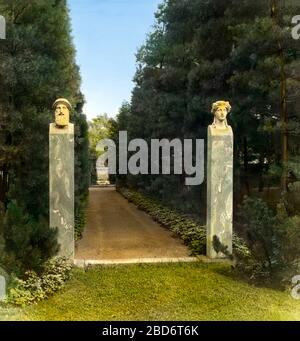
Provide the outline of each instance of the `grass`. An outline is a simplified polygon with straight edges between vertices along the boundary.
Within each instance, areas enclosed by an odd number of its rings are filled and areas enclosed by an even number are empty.
[[[0,302],[0,321],[13,321],[18,320],[22,318],[22,310],[19,308],[12,307]]]
[[[23,309],[22,313],[19,318],[25,320],[300,320],[300,302],[291,298],[288,292],[282,292],[271,289],[252,286],[232,276],[228,264],[183,263],[177,264],[161,264],[102,266],[86,269],[75,269],[72,278],[62,290],[47,300]]]

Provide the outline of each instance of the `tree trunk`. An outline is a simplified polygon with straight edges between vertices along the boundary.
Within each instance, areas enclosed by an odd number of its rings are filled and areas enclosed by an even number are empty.
[[[264,154],[262,154],[261,156],[260,154],[259,161],[259,183],[258,190],[259,192],[263,192],[264,186],[263,171],[264,173]]]
[[[287,120],[288,122],[287,115],[287,103],[286,99],[287,85],[285,67],[285,62],[284,53],[281,33],[277,39],[278,54],[279,58],[280,74],[280,116],[281,138],[281,152],[282,150],[281,157],[282,168],[281,183],[281,190],[286,192],[287,188],[287,181],[288,165],[287,167],[288,159],[288,143]],[[271,0],[271,16],[273,19],[276,26],[278,24],[276,18],[278,13],[277,6],[277,0]]]
[[[243,141],[243,156],[244,174],[243,179],[244,185],[246,189],[246,193],[248,197],[250,194],[250,188],[248,178],[248,151],[247,138],[248,137],[244,136]]]
[[[7,201],[8,181],[8,174],[6,165],[5,164],[0,172],[0,200],[6,207]]]

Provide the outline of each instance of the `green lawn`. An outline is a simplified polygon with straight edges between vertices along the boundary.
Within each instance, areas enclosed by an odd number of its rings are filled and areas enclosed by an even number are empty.
[[[21,319],[23,317],[22,312],[23,311],[19,308],[17,308],[10,306],[8,306],[3,303],[0,303],[0,321],[13,321]]]
[[[73,279],[68,282],[64,289],[49,299],[38,304],[24,309],[21,318],[28,320],[300,320],[300,302],[291,298],[288,292],[282,292],[270,289],[252,286],[231,276],[229,266],[224,264],[185,263],[180,264],[125,265],[100,267],[91,268],[85,271],[81,269],[74,270]]]

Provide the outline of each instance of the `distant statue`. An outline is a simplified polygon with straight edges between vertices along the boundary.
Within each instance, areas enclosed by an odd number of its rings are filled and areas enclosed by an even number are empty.
[[[212,107],[211,112],[214,116],[214,120],[212,124],[212,125],[209,126],[213,129],[222,130],[231,130],[231,127],[228,125],[227,120],[227,116],[231,110],[231,106],[229,102],[227,101],[217,101],[212,104]]]
[[[61,128],[63,128],[69,125],[70,121],[70,112],[72,108],[70,103],[67,99],[63,98],[58,98],[53,104],[53,108],[55,111],[55,123],[56,127]]]

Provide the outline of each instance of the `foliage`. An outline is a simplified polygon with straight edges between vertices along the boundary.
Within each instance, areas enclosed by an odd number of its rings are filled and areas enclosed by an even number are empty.
[[[86,195],[82,201],[81,204],[82,204],[81,209],[76,212],[75,217],[75,240],[77,240],[81,238],[85,227],[86,221],[86,212],[88,197],[88,195]]]
[[[5,251],[12,261],[5,266],[16,273],[24,272],[29,269],[33,269],[37,271],[41,269],[43,263],[50,257],[54,255],[58,250],[58,245],[56,241],[57,231],[54,229],[49,228],[48,222],[42,219],[36,220],[26,213],[24,209],[19,206],[16,201],[12,201],[8,205],[5,217],[3,223],[3,234],[5,241]]]
[[[104,115],[99,115],[91,120],[91,122],[89,122],[89,134],[90,148],[93,150],[97,151],[97,146],[98,142],[102,139],[109,138],[111,138],[113,131],[115,123],[114,119],[108,117],[107,114],[102,114]]]
[[[283,172],[283,150],[280,135],[284,133],[282,103],[287,103],[287,116],[286,121],[289,140],[289,154],[299,156],[299,129],[300,125],[298,93],[300,89],[300,83],[297,76],[300,66],[299,43],[291,37],[290,25],[292,16],[300,12],[300,5],[295,2],[286,3],[279,0],[263,0],[259,1],[245,0],[216,0],[198,1],[166,0],[159,6],[154,27],[137,53],[137,68],[131,102],[121,107],[118,122],[121,130],[127,130],[129,139],[138,138],[180,138],[205,139],[207,126],[212,122],[210,107],[215,100],[226,99],[231,102],[233,110],[229,117],[229,123],[233,128],[235,139],[234,168],[236,204],[242,201],[243,193],[249,194],[256,187],[263,189],[269,182],[278,186],[280,177]],[[206,202],[205,182],[199,186],[184,186],[184,175],[160,176],[139,175],[133,176],[119,177],[124,186],[143,189],[146,194],[154,195],[173,207],[191,213],[198,214],[203,221],[205,218],[205,210],[199,208],[199,202]],[[270,167],[280,170],[280,174],[274,178],[267,175]],[[289,168],[293,166],[290,157]]]
[[[81,236],[85,226],[85,214],[86,204],[88,196],[88,189],[91,181],[90,176],[90,170],[91,166],[90,161],[89,147],[88,132],[88,126],[85,115],[81,113],[82,108],[78,108],[78,112],[74,115],[75,131],[75,164],[74,166],[75,176],[75,237],[77,238]]]
[[[93,118],[91,122],[89,122],[89,141],[90,145],[91,165],[91,183],[97,183],[97,169],[96,171],[97,161],[98,157],[104,153],[104,150],[97,147],[100,141],[106,138],[110,139],[114,139],[117,131],[117,122],[113,118],[109,118],[107,114],[99,115],[97,117]]]
[[[49,260],[44,264],[42,273],[39,275],[33,271],[29,271],[25,272],[24,279],[15,278],[14,282],[8,293],[8,303],[23,306],[40,301],[48,297],[62,288],[64,284],[70,277],[72,266],[69,261],[61,257],[56,257]]]
[[[47,248],[45,244],[49,243],[49,251],[52,247],[51,234],[47,232],[46,223],[49,219],[48,174],[49,155],[48,140],[49,123],[53,121],[52,104],[57,97],[65,97],[69,99],[73,107],[70,120],[75,123],[75,209],[77,217],[82,207],[81,202],[88,189],[89,181],[89,161],[86,117],[82,114],[83,96],[80,91],[80,80],[79,69],[75,62],[75,50],[72,41],[68,8],[65,0],[42,0],[36,1],[0,0],[0,13],[5,17],[7,38],[0,41],[0,200],[6,208],[15,200],[25,213],[27,221],[13,221],[11,217],[6,225],[5,242],[11,256],[16,258],[20,270],[28,270],[28,259],[22,257],[20,249],[25,248],[25,242],[29,243],[26,249],[30,250],[33,244],[30,240],[34,239],[34,249],[38,254],[29,255],[30,263],[37,257],[37,266],[43,260],[50,256],[51,252],[45,252],[45,256],[40,255],[41,250]],[[27,232],[20,231],[26,225]],[[25,233],[27,237],[23,240],[21,236]],[[19,237],[12,237],[13,233]]]
[[[282,280],[285,284],[290,281],[291,277],[300,272],[300,247],[299,249],[300,241],[300,215],[288,216],[286,215],[283,219],[278,213],[277,215],[276,234],[278,235],[279,245],[279,263],[281,266],[279,269],[277,277]]]
[[[300,216],[288,216],[283,203],[279,204],[276,215],[270,210],[265,202],[260,199],[252,198],[246,198],[243,203],[238,214],[237,228],[244,238],[251,253],[248,257],[241,257],[237,254],[236,261],[236,265],[238,269],[248,275],[252,280],[285,284],[290,281],[291,277],[300,270],[300,252],[299,248],[300,242]]]

